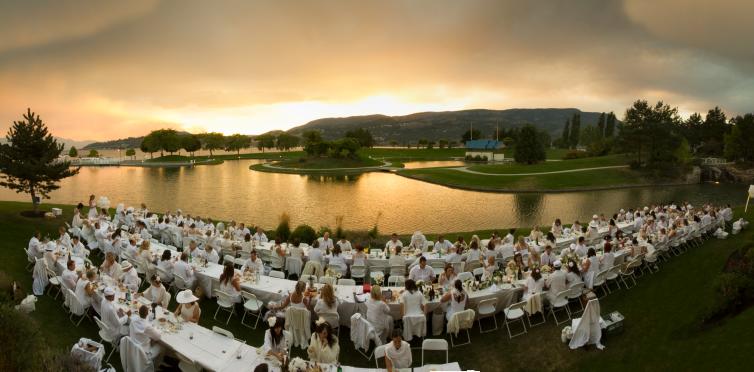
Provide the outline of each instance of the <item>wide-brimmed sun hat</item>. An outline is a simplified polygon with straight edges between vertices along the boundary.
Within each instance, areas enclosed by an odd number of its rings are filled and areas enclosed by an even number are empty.
[[[186,290],[179,292],[177,296],[176,297],[176,301],[181,304],[183,304],[195,302],[199,300],[193,293],[190,289],[186,289]]]

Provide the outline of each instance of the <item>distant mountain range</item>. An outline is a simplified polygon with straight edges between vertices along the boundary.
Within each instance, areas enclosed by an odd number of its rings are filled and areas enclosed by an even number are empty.
[[[597,123],[600,113],[596,112],[583,112],[574,108],[546,108],[542,109],[523,109],[491,110],[481,109],[441,112],[426,112],[400,116],[374,115],[319,119],[289,130],[292,134],[300,134],[308,130],[319,130],[325,139],[333,139],[343,137],[347,131],[359,128],[368,129],[378,143],[386,144],[393,141],[403,144],[409,142],[416,143],[419,139],[436,140],[444,139],[460,141],[463,134],[473,126],[474,130],[479,130],[484,138],[494,138],[497,126],[502,130],[522,126],[529,123],[550,134],[555,138],[560,135],[566,121],[576,113],[580,113],[582,126],[593,125]]]
[[[58,142],[64,144],[66,151],[72,147],[76,147],[77,149],[81,149],[85,147],[94,142],[95,141],[89,140],[75,140],[59,137],[53,136]],[[7,141],[5,137],[0,137],[0,143],[6,143]]]
[[[308,130],[317,130],[321,132],[324,139],[334,139],[343,137],[347,131],[360,128],[369,129],[378,144],[389,144],[392,140],[402,144],[410,142],[415,144],[420,138],[435,141],[442,139],[460,141],[463,133],[471,127],[482,132],[483,138],[494,138],[496,128],[508,129],[522,126],[529,123],[557,138],[561,133],[565,122],[576,113],[580,113],[582,128],[588,125],[596,125],[600,112],[584,112],[575,108],[538,108],[536,109],[520,109],[492,110],[480,109],[440,112],[424,112],[401,116],[372,115],[317,119],[286,131],[292,134],[299,135]],[[83,149],[139,148],[144,136],[109,141],[88,143]]]

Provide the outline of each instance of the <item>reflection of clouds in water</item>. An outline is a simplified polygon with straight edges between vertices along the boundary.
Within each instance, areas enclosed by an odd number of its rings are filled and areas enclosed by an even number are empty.
[[[256,161],[225,161],[222,165],[190,168],[84,167],[79,175],[63,180],[60,189],[51,193],[53,202],[72,204],[83,201],[91,194],[108,196],[114,204],[121,202],[132,205],[145,202],[151,210],[159,212],[180,208],[186,213],[226,220],[232,219],[271,228],[277,225],[280,214],[289,213],[293,226],[304,223],[316,226],[327,225],[334,226],[335,216],[343,215],[345,229],[370,229],[380,212],[379,228],[382,233],[398,232],[409,233],[418,230],[430,233],[480,229],[498,229],[509,227],[549,226],[555,218],[561,218],[566,225],[577,219],[586,219],[594,213],[613,213],[617,209],[672,200],[689,200],[695,204],[706,201],[742,203],[740,196],[745,196],[746,185],[699,185],[574,193],[542,194],[500,194],[464,191],[431,184],[386,173],[370,173],[357,176],[305,176],[249,171],[248,166]],[[0,199],[27,201],[27,196],[0,187]]]

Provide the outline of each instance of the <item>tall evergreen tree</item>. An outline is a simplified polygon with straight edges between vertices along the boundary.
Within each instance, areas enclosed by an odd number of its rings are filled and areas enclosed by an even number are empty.
[[[597,132],[600,138],[603,138],[605,133],[606,117],[605,113],[604,112],[600,114],[597,125]]]
[[[570,144],[569,140],[570,128],[570,119],[568,119],[565,124],[564,127],[562,135],[562,141],[563,147],[568,148]]]
[[[27,109],[27,113],[23,115],[24,120],[14,122],[6,134],[7,143],[0,144],[0,186],[6,187],[20,193],[29,193],[32,199],[35,215],[38,211],[39,202],[43,198],[49,198],[49,193],[59,188],[58,181],[79,173],[79,168],[70,168],[70,161],[62,161],[58,160],[65,146],[57,142],[39,116]]]
[[[575,148],[578,146],[580,137],[580,112],[573,115],[571,122],[571,128],[569,136],[569,141],[571,148]]]
[[[519,132],[514,151],[514,160],[519,163],[533,164],[545,160],[546,156],[545,150],[545,146],[543,142],[543,137],[539,131],[531,124],[526,124]]]
[[[614,136],[616,125],[616,118],[614,113],[610,112],[607,116],[606,121],[605,133],[604,134],[605,138],[610,138]]]

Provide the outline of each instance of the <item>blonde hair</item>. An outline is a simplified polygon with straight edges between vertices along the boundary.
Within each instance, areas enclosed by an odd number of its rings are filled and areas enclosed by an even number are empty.
[[[382,299],[381,288],[379,285],[375,285],[371,287],[371,298],[374,300],[378,301]]]
[[[322,288],[320,296],[323,301],[329,306],[327,307],[332,307],[335,305],[336,299],[334,293],[333,287],[329,284],[325,284]]]
[[[149,250],[150,248],[150,241],[148,240],[143,240],[142,245],[141,243],[140,249],[141,251],[145,250]]]

